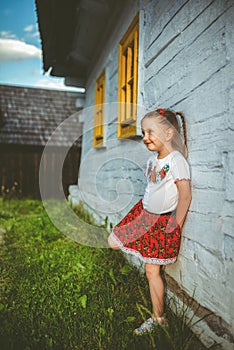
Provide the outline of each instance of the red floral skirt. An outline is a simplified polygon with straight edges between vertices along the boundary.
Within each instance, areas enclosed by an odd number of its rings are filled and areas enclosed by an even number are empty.
[[[180,246],[181,236],[181,230],[174,216],[169,213],[167,214],[153,214],[146,211],[142,205],[142,200],[140,200],[118,224],[114,228],[110,236],[122,251],[138,256],[143,262],[164,265],[174,263],[177,258]]]

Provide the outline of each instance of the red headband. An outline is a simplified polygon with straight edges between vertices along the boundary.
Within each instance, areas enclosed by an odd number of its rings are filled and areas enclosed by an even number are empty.
[[[156,110],[160,115],[165,116],[165,110],[161,108],[159,108]],[[176,116],[178,114],[175,112],[172,113]]]
[[[164,109],[160,108],[159,107],[156,111],[163,116],[164,116],[165,112]]]

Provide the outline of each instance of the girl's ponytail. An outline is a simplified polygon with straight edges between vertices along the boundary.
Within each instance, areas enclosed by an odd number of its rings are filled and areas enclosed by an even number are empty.
[[[185,118],[182,112],[176,112],[175,114],[177,119],[180,131],[181,136],[183,137],[183,141],[184,145],[183,150],[184,156],[187,157],[187,131],[185,122]]]

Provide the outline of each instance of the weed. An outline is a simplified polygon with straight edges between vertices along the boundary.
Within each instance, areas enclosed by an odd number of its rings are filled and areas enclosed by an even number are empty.
[[[146,279],[138,270],[128,263],[122,254],[108,249],[96,249],[80,245],[64,236],[52,225],[40,201],[18,200],[0,201],[0,208],[4,214],[0,219],[0,225],[5,231],[3,244],[0,251],[0,269],[1,273],[0,286],[1,297],[0,302],[0,346],[2,350],[40,349],[101,350],[174,349],[193,349],[191,341],[187,348],[180,347],[182,342],[186,342],[187,333],[181,334],[181,323],[177,323],[177,317],[171,312],[169,329],[160,329],[153,334],[137,338],[133,336],[133,331],[149,313],[151,307],[148,286]],[[92,222],[93,218],[82,212],[83,218]],[[178,342],[178,347],[169,347]]]
[[[3,200],[18,199],[22,198],[22,192],[20,188],[19,189],[19,184],[17,182],[13,182],[15,183],[11,186],[13,187],[8,188],[4,186],[1,186],[1,195]]]

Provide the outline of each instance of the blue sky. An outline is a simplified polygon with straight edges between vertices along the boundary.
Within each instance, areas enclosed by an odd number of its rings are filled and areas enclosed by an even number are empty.
[[[37,21],[36,9],[34,0],[1,0],[0,3],[0,84],[5,84],[36,87],[62,89],[69,89],[63,84],[64,79],[51,77],[43,74],[41,44],[38,30]]]

